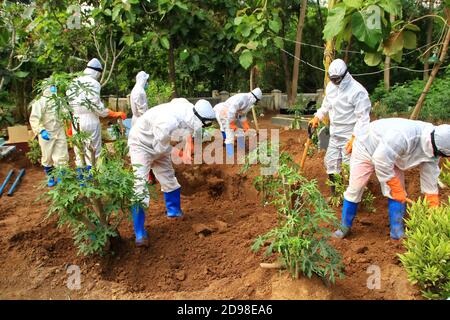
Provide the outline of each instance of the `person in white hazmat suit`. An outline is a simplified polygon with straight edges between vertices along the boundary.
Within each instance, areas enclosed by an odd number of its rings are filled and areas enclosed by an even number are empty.
[[[346,63],[340,59],[336,59],[330,64],[329,71],[330,83],[327,85],[326,92],[321,108],[318,109],[314,117],[310,122],[310,126],[317,128],[320,122],[328,115],[330,120],[330,139],[328,148],[324,159],[327,173],[331,182],[335,182],[334,175],[340,173],[342,163],[349,163],[352,146],[355,137],[363,137],[367,132],[367,128],[370,122],[371,102],[367,90],[358,82],[354,79],[348,71]],[[335,187],[331,185],[331,193],[335,196]]]
[[[39,143],[42,155],[41,163],[48,178],[48,186],[52,187],[56,185],[59,178],[55,180],[55,177],[51,174],[55,166],[59,167],[66,166],[69,160],[67,140],[64,123],[58,116],[54,104],[51,99],[51,96],[56,93],[57,88],[53,85],[45,89],[41,97],[33,102],[31,108],[31,114],[29,120],[32,129],[35,135],[38,135]]]
[[[225,142],[227,156],[231,158],[234,154],[234,142],[235,132],[239,130],[238,125],[246,133],[250,128],[247,118],[247,115],[251,108],[259,102],[262,98],[262,92],[260,88],[256,88],[251,93],[242,93],[234,95],[222,103],[217,104],[214,109],[218,123],[219,123],[223,138]],[[241,131],[239,131],[237,137],[239,148],[245,148],[245,141]]]
[[[334,237],[342,238],[348,235],[357,211],[358,204],[361,200],[363,193],[371,174],[375,172],[381,185],[383,195],[388,197],[388,206],[390,225],[390,235],[392,239],[400,239],[404,234],[403,217],[406,209],[405,204],[407,197],[404,179],[404,171],[416,167],[420,167],[420,177],[421,191],[425,194],[425,198],[431,207],[439,206],[438,178],[440,173],[439,164],[439,157],[450,157],[450,125],[442,125],[436,126],[426,122],[395,118],[373,121],[368,128],[368,135],[356,137],[351,159],[349,185],[344,195],[344,202],[342,212],[342,221],[341,228],[334,233]]]
[[[148,86],[149,73],[148,75],[145,71],[140,71],[136,77],[136,83],[131,93],[130,98],[131,108],[133,116],[132,119],[132,126],[134,126],[138,118],[142,116],[148,109],[148,104],[146,91],[145,91]]]
[[[202,127],[211,125],[215,118],[215,113],[210,103],[205,100],[200,100],[194,105],[185,99],[177,99],[170,102],[153,107],[140,117],[130,131],[128,143],[131,162],[135,171],[135,194],[144,199],[142,204],[148,207],[150,199],[145,184],[151,168],[160,184],[164,196],[168,218],[175,218],[183,216],[180,200],[181,187],[177,180],[171,161],[172,146],[171,141],[172,136],[181,134],[184,136],[191,135]],[[132,209],[132,214],[137,246],[148,246],[148,234],[144,228],[145,218],[144,206],[136,205]]]
[[[73,117],[78,124],[80,131],[91,133],[89,144],[95,151],[95,159],[100,156],[102,146],[101,129],[101,125],[99,117],[109,117],[126,119],[126,114],[123,112],[114,112],[106,108],[101,100],[100,94],[101,88],[99,81],[103,69],[101,64],[98,59],[94,58],[88,63],[83,76],[77,78],[73,81],[78,85],[73,85],[67,90],[66,94],[69,98],[69,103],[73,110]],[[82,179],[82,172],[86,171],[90,171],[92,164],[91,154],[87,147],[85,151],[87,168],[82,168],[83,164],[81,157],[80,151],[75,147],[76,164],[80,173],[80,179]],[[73,123],[73,130],[76,131],[77,127]]]

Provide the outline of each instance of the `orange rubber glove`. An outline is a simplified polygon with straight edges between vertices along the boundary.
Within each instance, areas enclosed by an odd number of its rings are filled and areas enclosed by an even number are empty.
[[[73,135],[72,127],[72,123],[68,121],[66,123],[66,133],[67,137],[72,137]]]
[[[234,121],[231,121],[230,124],[230,129],[234,131],[236,131],[238,129]]]
[[[404,203],[406,202],[406,193],[399,178],[395,177],[390,180],[387,183],[391,190],[391,195],[393,199],[399,202]]]
[[[320,122],[320,119],[318,117],[314,117],[309,123],[309,127],[310,126],[313,128],[317,128]]]
[[[440,204],[439,199],[439,195],[437,194],[431,194],[425,193],[425,198],[431,208],[438,207],[439,207]]]
[[[248,120],[243,120],[242,123],[243,128],[244,132],[247,132],[250,128],[250,126]]]
[[[352,152],[353,145],[355,138],[355,137],[353,134],[351,138],[347,143],[346,146],[346,150],[348,154],[351,154]]]
[[[108,116],[114,118],[122,118],[122,120],[126,120],[126,114],[123,112],[119,112],[109,111]]]

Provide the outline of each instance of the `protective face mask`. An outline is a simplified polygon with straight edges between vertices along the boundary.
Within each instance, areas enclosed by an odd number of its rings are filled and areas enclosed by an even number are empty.
[[[56,86],[52,86],[50,87],[50,91],[52,94],[56,94],[57,93],[57,89]]]

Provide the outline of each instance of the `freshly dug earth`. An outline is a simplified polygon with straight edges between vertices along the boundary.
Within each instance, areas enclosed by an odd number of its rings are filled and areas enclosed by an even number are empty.
[[[345,278],[328,287],[318,278],[293,280],[284,272],[260,268],[260,262],[273,262],[274,258],[264,258],[262,253],[252,253],[250,248],[255,238],[276,226],[276,210],[270,206],[263,207],[252,183],[254,173],[247,177],[239,174],[240,166],[214,165],[176,166],[177,176],[182,186],[182,207],[186,216],[180,220],[166,219],[162,194],[152,201],[145,224],[150,235],[150,248],[135,248],[132,223],[128,220],[119,227],[122,239],[113,243],[113,253],[104,257],[78,257],[69,229],[57,227],[56,218],[46,219],[48,204],[36,198],[46,190],[42,186],[44,177],[41,168],[31,166],[22,154],[0,162],[0,178],[4,179],[9,169],[27,168],[27,173],[13,197],[0,197],[0,299],[419,299],[420,295],[418,289],[410,285],[396,255],[403,250],[401,242],[390,240],[386,200],[381,196],[376,178],[372,177],[370,188],[376,197],[376,213],[359,212],[352,235],[346,240],[331,240],[342,255],[345,263]],[[328,196],[322,151],[307,160],[305,170],[307,177],[317,179],[324,196]],[[305,132],[280,130],[283,148],[299,160],[306,136]],[[81,290],[69,290],[67,284],[71,276],[68,272],[70,265],[79,265],[81,272]],[[408,192],[413,199],[420,195],[418,170],[407,173]],[[369,289],[367,283],[372,273],[368,273],[368,267],[377,265],[381,273],[381,289]],[[260,127],[271,128],[270,120],[262,120]],[[340,208],[336,208],[336,215],[340,220]]]

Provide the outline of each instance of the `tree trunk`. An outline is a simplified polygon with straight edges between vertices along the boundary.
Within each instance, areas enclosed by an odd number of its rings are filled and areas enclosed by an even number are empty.
[[[349,51],[351,50],[352,41],[352,37],[350,37],[349,42],[347,44],[345,51],[344,61],[347,65],[350,57],[350,55]]]
[[[446,37],[443,44],[442,49],[440,56],[439,62],[435,64],[432,70],[431,74],[423,91],[415,107],[410,119],[414,120],[417,119],[422,107],[425,100],[426,96],[429,91],[434,80],[441,66],[444,62],[447,54],[450,38],[450,28],[447,29]],[[447,25],[449,24],[449,20],[447,17]]]
[[[299,73],[299,69],[301,54],[301,45],[305,18],[307,5],[308,1],[306,0],[302,0],[297,27],[297,32],[295,50],[295,56],[292,77],[291,92],[291,96],[289,101],[289,105],[292,106],[296,103],[298,84]]]
[[[290,92],[291,84],[291,73],[289,67],[288,57],[286,53],[283,51],[281,51],[281,56],[283,67],[284,73],[284,77],[286,89],[285,89],[288,94],[288,100],[290,100],[291,90]],[[286,24],[285,26],[286,21],[284,19],[282,22],[282,27],[280,31],[280,36],[285,39],[285,32]]]
[[[327,41],[325,50],[324,55],[324,66],[325,70],[324,83],[324,94],[326,94],[326,88],[328,84],[329,80],[328,70],[331,63],[334,58],[334,44],[335,40],[333,39],[329,41]],[[329,0],[328,3],[328,12],[329,12],[333,9],[335,5],[337,0]]]
[[[255,87],[255,80],[257,68],[256,66],[255,66],[251,68],[250,73],[250,91],[252,91]],[[254,106],[252,109],[252,114],[254,119],[255,125],[257,132],[259,132],[259,126],[257,117],[256,112]]]
[[[390,91],[390,72],[391,62],[391,58],[390,56],[386,56],[385,58],[384,69],[384,86],[386,91]]]
[[[426,70],[428,70],[430,66],[428,62],[431,53],[429,49],[432,43],[433,29],[434,18],[430,17],[428,22],[427,31],[427,40],[426,38],[427,44],[427,49],[426,53],[424,57],[425,64],[424,65],[424,72],[423,77],[424,81],[427,81],[429,77],[429,71]],[[433,14],[434,5],[434,1],[433,0],[429,0],[429,14]]]
[[[384,83],[385,89],[386,91],[390,91],[391,73],[391,58],[390,56],[386,56],[385,60],[384,69]],[[395,21],[395,16],[393,15],[389,15],[391,24]]]
[[[172,97],[172,98],[176,98],[177,96],[176,77],[175,67],[175,63],[174,50],[175,50],[174,46],[174,42],[172,38],[170,38],[169,57],[169,80],[172,85],[173,90]]]

